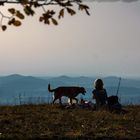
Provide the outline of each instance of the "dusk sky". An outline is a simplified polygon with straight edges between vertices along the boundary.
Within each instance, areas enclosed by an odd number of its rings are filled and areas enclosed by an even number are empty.
[[[112,2],[113,0],[104,0],[107,2],[102,2],[103,0],[88,0],[87,5],[89,5],[90,9],[91,16],[87,16],[84,12],[79,12],[74,16],[72,17],[67,14],[65,15],[64,19],[60,20],[59,25],[55,26],[53,25],[49,26],[39,22],[38,20],[39,16],[37,15],[34,17],[27,17],[23,22],[22,26],[17,28],[13,27],[8,27],[7,31],[4,32],[0,31],[0,75],[6,75],[16,73],[25,75],[58,76],[62,75],[75,76],[107,76],[111,75],[125,77],[140,77],[140,0],[132,0],[135,2],[128,2],[131,0],[115,0],[117,2]]]

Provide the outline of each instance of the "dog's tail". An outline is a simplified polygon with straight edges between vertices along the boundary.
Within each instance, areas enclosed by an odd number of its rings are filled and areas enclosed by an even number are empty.
[[[48,91],[50,92],[54,92],[55,90],[56,89],[51,89],[50,84],[48,84]]]

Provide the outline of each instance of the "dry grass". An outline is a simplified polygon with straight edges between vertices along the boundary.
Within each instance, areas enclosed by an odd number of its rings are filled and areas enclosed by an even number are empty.
[[[10,106],[0,107],[0,139],[32,139],[36,138],[45,139],[52,139],[56,138],[65,139],[81,139],[85,138],[90,139],[95,138],[102,138],[129,139],[133,139],[140,138],[140,106],[126,106],[125,109],[128,110],[128,113],[123,115],[118,114],[114,114],[106,111],[95,111],[84,109],[62,109],[56,105],[25,105],[23,106]]]

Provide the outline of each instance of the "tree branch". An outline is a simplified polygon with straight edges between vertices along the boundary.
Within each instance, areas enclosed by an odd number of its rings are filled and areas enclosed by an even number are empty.
[[[76,10],[75,12],[74,7],[75,9],[74,5],[77,5],[79,10],[83,11],[84,10],[89,16],[89,11],[88,13],[89,7],[86,5],[82,4],[82,1],[80,0],[0,0],[0,6],[4,6],[5,4],[9,4],[13,5],[14,4],[18,4],[22,5],[24,13],[24,14],[23,13],[18,10],[17,10],[14,8],[9,8],[8,11],[11,14],[13,14],[9,17],[7,16],[0,11],[0,15],[1,17],[0,22],[0,26],[4,32],[5,29],[6,31],[7,26],[5,25],[3,25],[3,19],[8,19],[8,25],[12,25],[16,26],[16,27],[21,25],[21,20],[23,20],[25,16],[24,15],[25,13],[25,15],[29,16],[33,16],[35,13],[35,9],[38,8],[42,8],[43,10],[42,16],[39,17],[39,21],[49,25],[51,23],[55,24],[53,25],[58,25],[58,23],[56,19],[54,19],[54,17],[56,14],[56,13],[53,9],[53,7],[46,10],[45,7],[51,5],[58,6],[61,8],[57,15],[58,19],[62,18],[64,17],[64,13],[65,11],[69,13],[72,16],[76,14]]]

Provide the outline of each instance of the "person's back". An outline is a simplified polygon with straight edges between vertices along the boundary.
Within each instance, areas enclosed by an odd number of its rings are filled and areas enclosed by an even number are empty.
[[[94,83],[95,88],[92,93],[93,93],[93,99],[97,100],[96,101],[96,108],[98,109],[103,106],[107,104],[107,93],[105,89],[103,87],[103,81],[101,79],[97,79]]]

